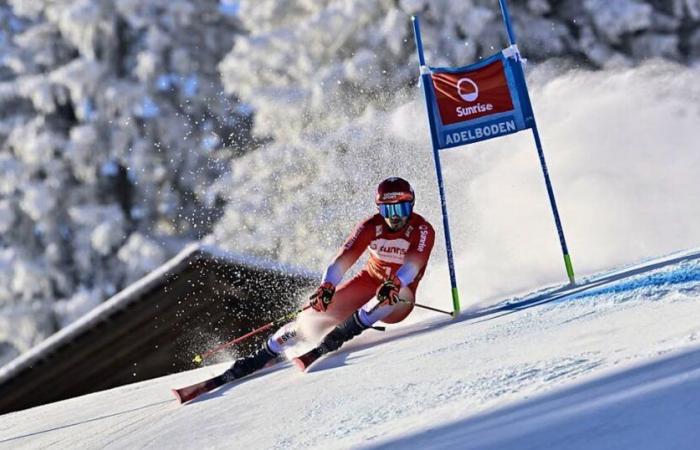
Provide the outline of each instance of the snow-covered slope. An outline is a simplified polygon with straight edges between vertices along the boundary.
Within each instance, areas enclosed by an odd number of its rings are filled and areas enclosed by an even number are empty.
[[[169,389],[192,383],[223,371],[227,365],[212,366],[2,416],[0,423],[0,448],[307,448],[390,447],[487,448],[694,448],[700,433],[700,266],[700,251],[678,254],[584,279],[575,287],[551,287],[483,309],[466,312],[456,321],[417,311],[411,323],[382,333],[371,331],[303,374],[286,362],[243,381],[226,386],[184,406],[177,405]]]

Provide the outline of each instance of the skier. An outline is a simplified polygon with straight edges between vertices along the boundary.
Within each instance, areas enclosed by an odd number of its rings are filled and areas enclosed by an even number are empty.
[[[358,225],[326,270],[321,284],[310,298],[310,312],[325,320],[326,325],[335,326],[323,339],[319,347],[322,354],[336,350],[344,343],[371,327],[377,322],[392,323],[400,322],[412,311],[417,287],[424,273],[434,242],[435,233],[430,223],[420,215],[413,212],[415,197],[413,189],[407,181],[401,178],[394,177],[383,180],[378,186],[375,199],[379,212]],[[269,338],[260,349],[248,356],[237,360],[222,376],[224,382],[243,377],[263,368],[266,364],[280,355],[286,346],[293,344],[298,337],[296,323],[292,322],[282,327]],[[346,272],[367,249],[371,252],[368,261],[356,276],[339,285]]]

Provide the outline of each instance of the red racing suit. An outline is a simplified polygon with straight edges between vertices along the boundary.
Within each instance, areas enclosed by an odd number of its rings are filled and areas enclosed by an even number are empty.
[[[338,322],[343,321],[375,296],[377,288],[389,277],[395,276],[400,280],[401,286],[399,297],[410,302],[397,304],[391,313],[381,320],[386,323],[395,323],[401,321],[411,312],[418,284],[422,278],[434,244],[435,234],[433,226],[417,213],[412,213],[402,230],[393,231],[387,226],[382,216],[375,214],[361,223],[356,227],[324,274],[323,281],[337,286],[344,275],[365,251],[369,248],[369,260],[360,272],[349,280],[339,285],[326,313]]]

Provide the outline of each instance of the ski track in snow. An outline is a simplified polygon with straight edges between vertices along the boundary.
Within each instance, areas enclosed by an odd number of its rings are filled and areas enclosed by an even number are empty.
[[[583,279],[578,285],[550,288],[480,309],[465,312],[457,321],[446,320],[427,314],[415,314],[424,320],[393,328],[387,333],[368,332],[339,352],[322,360],[304,375],[286,362],[238,383],[231,384],[181,407],[172,398],[168,389],[195,382],[226,369],[225,363],[5,415],[0,419],[0,448],[344,448],[362,446],[403,447],[524,448],[520,437],[527,436],[530,448],[586,448],[582,430],[596,430],[597,448],[616,447],[604,438],[613,435],[618,443],[632,443],[638,448],[656,448],[663,430],[640,442],[638,425],[651,415],[631,414],[636,423],[617,423],[625,412],[609,413],[627,403],[643,409],[653,399],[674,414],[677,407],[686,408],[672,429],[677,433],[694,413],[700,420],[700,398],[682,390],[684,383],[698,387],[700,381],[700,332],[700,252],[690,252]],[[677,448],[686,448],[694,431],[676,440]],[[662,392],[680,400],[680,406],[663,403]],[[637,366],[650,360],[653,367],[646,372]],[[500,423],[515,427],[505,434]],[[606,417],[607,425],[596,422],[595,417]],[[692,357],[673,356],[687,350]],[[634,436],[625,435],[627,429],[636,431]],[[680,372],[664,368],[669,364]]]

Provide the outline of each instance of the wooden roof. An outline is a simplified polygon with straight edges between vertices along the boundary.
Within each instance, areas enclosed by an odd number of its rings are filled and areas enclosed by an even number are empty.
[[[301,297],[318,279],[319,275],[282,265],[222,251],[215,248],[196,244],[188,247],[166,264],[101,304],[85,316],[53,335],[33,349],[0,368],[0,414],[27,408],[194,368],[192,356],[297,309]],[[264,336],[235,349],[240,354],[260,344]],[[232,353],[223,353],[218,360],[232,358]]]

